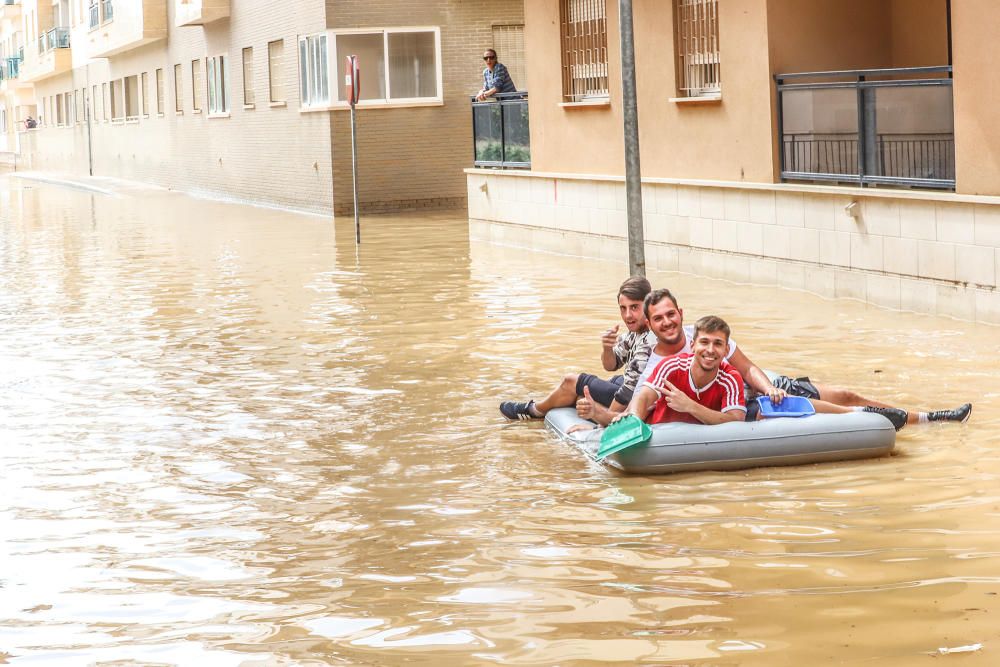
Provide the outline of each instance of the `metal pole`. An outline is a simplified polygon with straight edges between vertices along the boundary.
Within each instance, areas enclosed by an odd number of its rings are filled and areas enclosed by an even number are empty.
[[[621,45],[625,167],[625,178],[630,275],[645,276],[646,266],[644,251],[644,239],[637,107],[632,8],[632,0],[619,0],[620,41]]]
[[[358,191],[357,151],[356,132],[356,105],[352,102],[350,116],[351,122],[352,156],[353,190],[354,214],[356,234],[356,244],[360,244],[361,240],[360,229]]]
[[[84,111],[87,129],[88,157],[88,174],[93,177],[93,160],[92,137],[92,124],[91,126],[92,116],[90,106],[93,100],[89,98],[91,90],[89,79],[89,64],[85,73],[84,104]],[[144,90],[142,95],[146,95],[146,90]]]

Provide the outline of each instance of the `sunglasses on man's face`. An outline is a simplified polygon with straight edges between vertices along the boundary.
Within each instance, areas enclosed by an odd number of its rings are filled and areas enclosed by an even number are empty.
[[[496,60],[496,56],[484,56],[483,59],[484,61],[495,60]]]

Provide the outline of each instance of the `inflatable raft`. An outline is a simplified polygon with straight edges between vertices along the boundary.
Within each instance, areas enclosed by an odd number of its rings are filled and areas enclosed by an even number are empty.
[[[896,432],[886,417],[873,413],[855,412],[847,414],[818,414],[803,418],[781,418],[750,422],[735,422],[710,426],[675,423],[652,425],[653,436],[648,443],[633,446],[608,456],[605,461],[612,466],[628,473],[657,474],[705,470],[733,470],[757,467],[792,465],[877,457],[889,454],[894,447]],[[595,429],[568,434],[566,430],[577,424],[591,424],[577,416],[574,408],[559,408],[546,414],[545,425],[561,439],[576,445],[595,459],[603,429]]]

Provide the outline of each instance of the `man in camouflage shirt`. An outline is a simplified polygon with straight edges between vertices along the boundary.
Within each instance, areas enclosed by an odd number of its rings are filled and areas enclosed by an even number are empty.
[[[624,372],[607,380],[587,373],[567,374],[556,388],[540,402],[530,400],[525,402],[505,401],[500,404],[500,412],[510,420],[541,419],[550,409],[575,406],[582,417],[606,424],[630,403],[638,378],[644,369],[652,346],[656,344],[656,337],[649,331],[643,309],[643,301],[651,289],[650,283],[643,277],[632,277],[621,284],[617,298],[621,317],[627,331],[618,334],[618,324],[602,334],[602,364],[605,370],[612,371],[624,368]]]

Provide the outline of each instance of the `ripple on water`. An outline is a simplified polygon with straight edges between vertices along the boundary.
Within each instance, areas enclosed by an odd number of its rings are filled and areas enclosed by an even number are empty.
[[[991,329],[778,290],[654,272],[653,284],[671,286],[690,320],[712,311],[726,316],[742,349],[764,367],[838,383],[907,407],[949,407],[971,399],[977,404],[970,424],[906,428],[899,436],[896,455],[875,461],[633,479],[608,470],[547,435],[541,424],[501,423],[498,400],[542,397],[566,372],[599,372],[597,335],[618,318],[611,296],[624,275],[618,265],[529,252],[468,238],[468,222],[454,213],[371,217],[360,249],[346,222],[193,200],[175,194],[130,189],[114,199],[0,178],[0,542],[0,646],[14,663],[277,664],[327,663],[544,665],[580,663],[795,664],[874,661],[909,664],[945,646],[984,643],[970,659],[994,665],[1000,545],[1000,459],[992,434],[1000,423],[999,394],[989,370],[1000,345]]]

